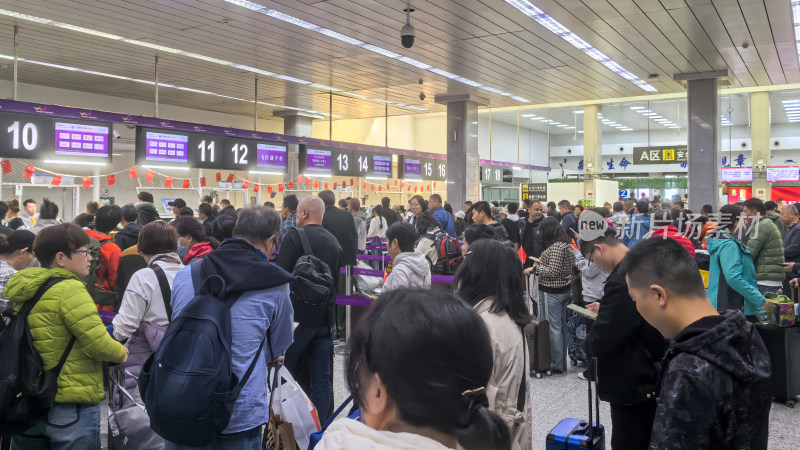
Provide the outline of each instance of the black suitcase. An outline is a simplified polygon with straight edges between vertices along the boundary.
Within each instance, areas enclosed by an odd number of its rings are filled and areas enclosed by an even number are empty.
[[[530,361],[530,369],[533,375],[537,378],[542,378],[542,374],[551,375],[552,373],[550,369],[551,359],[549,328],[549,322],[547,319],[547,307],[546,303],[540,299],[539,303],[544,305],[544,316],[533,320],[524,327],[524,333],[527,343]],[[532,297],[529,290],[526,294],[526,301],[531,301]],[[526,292],[529,288],[530,284],[529,280],[526,280]],[[529,303],[529,310],[532,309]]]

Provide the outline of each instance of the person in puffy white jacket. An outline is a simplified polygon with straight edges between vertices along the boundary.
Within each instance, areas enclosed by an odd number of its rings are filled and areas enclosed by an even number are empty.
[[[414,251],[414,243],[416,239],[416,232],[414,226],[405,222],[396,222],[386,231],[387,243],[387,251],[393,262],[392,270],[385,282],[383,288],[384,292],[401,288],[412,288],[429,289],[431,285],[431,273],[429,263],[425,255]]]

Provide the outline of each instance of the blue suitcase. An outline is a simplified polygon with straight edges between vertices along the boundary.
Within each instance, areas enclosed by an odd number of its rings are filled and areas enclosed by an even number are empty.
[[[599,401],[596,388],[594,400],[596,411],[597,422],[594,422],[592,415],[593,410],[592,382],[590,378],[588,391],[589,407],[589,421],[572,418],[566,418],[560,421],[547,435],[546,450],[556,450],[589,449],[605,449],[604,428],[599,422]],[[590,373],[594,373],[594,377],[589,377],[596,379],[596,359],[592,359],[589,365]]]

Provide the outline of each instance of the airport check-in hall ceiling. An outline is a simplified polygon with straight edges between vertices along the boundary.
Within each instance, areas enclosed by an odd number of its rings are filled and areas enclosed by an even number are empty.
[[[792,0],[412,0],[416,43],[409,50],[400,45],[400,30],[405,21],[406,0],[106,0],[0,0],[0,79],[12,79],[13,25],[19,25],[19,82],[143,100],[153,99],[154,56],[159,56],[160,103],[232,114],[252,115],[255,76],[259,79],[259,116],[267,118],[276,110],[293,108],[327,117],[333,91],[333,118],[365,118],[392,115],[445,111],[446,106],[433,102],[436,96],[471,93],[488,99],[492,108],[682,92],[685,88],[671,79],[674,74],[728,69],[731,87],[752,87],[800,82]],[[642,121],[634,111],[625,111],[631,121]]]

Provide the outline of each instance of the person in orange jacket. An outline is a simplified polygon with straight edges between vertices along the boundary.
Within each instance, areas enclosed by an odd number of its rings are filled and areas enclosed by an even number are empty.
[[[108,205],[100,208],[97,212],[95,219],[95,229],[85,231],[89,236],[101,242],[101,260],[98,266],[95,278],[98,283],[101,279],[103,284],[99,286],[102,290],[111,291],[116,291],[118,287],[117,280],[117,273],[121,254],[121,250],[114,240],[110,233],[115,229],[120,222],[122,217],[121,208],[115,205]],[[99,309],[108,310],[113,310],[113,305],[99,306]]]

